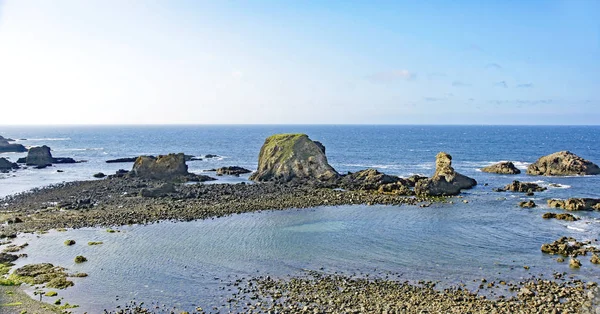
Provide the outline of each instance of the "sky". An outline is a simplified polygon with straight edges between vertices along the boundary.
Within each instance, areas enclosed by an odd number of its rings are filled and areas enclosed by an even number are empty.
[[[596,125],[600,123],[600,0],[459,1],[236,1],[6,0],[0,0],[0,125],[25,124],[418,124],[583,124]]]

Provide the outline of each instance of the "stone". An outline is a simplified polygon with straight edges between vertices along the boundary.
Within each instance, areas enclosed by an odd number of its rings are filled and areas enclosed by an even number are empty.
[[[523,208],[535,208],[537,206],[534,201],[530,200],[528,201],[523,201],[519,203],[519,206]]]
[[[600,206],[600,199],[586,198],[570,198],[566,200],[556,199],[551,199],[547,201],[548,206],[552,208],[559,208],[564,209],[569,211],[592,210],[597,209],[598,206]]]
[[[3,138],[5,137],[0,136],[0,153],[15,152],[26,152],[27,150],[24,146],[20,144],[10,143],[9,139]]]
[[[138,177],[147,179],[166,180],[176,180],[189,175],[187,166],[185,162],[185,157],[183,153],[175,154],[162,155],[157,157],[147,156],[141,156],[137,158],[129,175],[133,177]]]
[[[560,151],[540,158],[534,163],[529,166],[527,170],[527,174],[534,175],[557,176],[580,175],[596,175],[600,174],[600,167],[588,160],[586,160],[568,151]]]
[[[516,180],[511,183],[500,189],[497,189],[497,191],[504,191],[521,192],[526,193],[535,192],[539,192],[547,190],[547,188],[545,187],[539,186],[538,184],[529,182],[521,182]]]
[[[565,213],[561,213],[557,214],[555,213],[547,212],[542,215],[542,218],[547,219],[555,219],[569,221],[576,221],[581,219],[571,214]]]
[[[53,164],[53,159],[52,155],[50,151],[50,147],[45,145],[40,147],[31,147],[28,152],[26,159],[26,164],[29,166],[47,166]]]
[[[590,261],[593,264],[600,264],[600,258],[597,254],[593,253],[591,258]]]
[[[101,172],[100,172],[93,175],[94,178],[103,178],[107,176],[103,173]]]
[[[380,172],[375,169],[366,169],[354,173],[350,173],[342,177],[341,182],[342,186],[351,188],[355,189],[370,190],[377,190],[383,185],[393,184],[395,183],[402,182],[405,181],[396,176],[388,175]]]
[[[517,168],[516,168],[512,162],[501,162],[482,168],[481,171],[483,172],[501,174],[519,174],[522,172]]]
[[[581,267],[581,263],[578,259],[574,258],[571,258],[569,262],[569,267],[574,268],[579,268]]]
[[[239,176],[241,174],[251,173],[252,171],[241,167],[235,166],[232,166],[228,167],[224,167],[216,169],[216,174],[219,175],[235,175]]]
[[[163,197],[169,194],[169,193],[173,193],[176,192],[174,185],[171,183],[165,183],[155,188],[145,188],[141,189],[140,194],[140,196],[145,197]]]
[[[318,145],[305,134],[279,134],[268,137],[265,141],[260,151],[258,163],[258,170],[250,176],[251,180],[262,182],[268,181],[287,182],[294,180],[309,181],[326,181],[338,179],[339,175],[335,169],[328,164],[322,145]]]
[[[18,169],[20,168],[18,164],[16,163],[10,162],[8,159],[4,158],[0,158],[0,171],[5,172],[16,169]]]
[[[127,157],[125,158],[120,158],[108,160],[104,161],[107,163],[119,163],[134,162],[136,161],[138,157]]]
[[[436,155],[436,170],[434,175],[430,179],[418,181],[415,187],[415,191],[417,195],[436,196],[447,196],[458,195],[462,189],[469,189],[477,185],[476,180],[463,175],[455,171],[451,165],[452,163],[452,157],[448,154],[444,152],[441,152]]]

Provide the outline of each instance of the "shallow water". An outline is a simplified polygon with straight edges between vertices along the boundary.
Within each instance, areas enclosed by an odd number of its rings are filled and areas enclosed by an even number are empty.
[[[589,217],[578,224],[585,232],[566,228],[566,222],[543,220],[539,209],[527,210],[514,207],[512,201],[488,201],[470,196],[471,203],[435,204],[428,208],[409,206],[346,206],[249,213],[201,221],[173,223],[165,222],[144,226],[129,226],[118,228],[121,232],[109,233],[104,229],[91,228],[20,237],[18,242],[27,241],[30,245],[22,251],[30,256],[18,260],[17,266],[31,263],[48,262],[67,267],[71,271],[87,272],[89,277],[75,279],[76,286],[60,292],[67,301],[81,306],[76,312],[96,312],[123,304],[132,299],[149,303],[153,301],[191,311],[198,305],[206,309],[222,305],[230,293],[218,289],[238,278],[262,275],[280,276],[301,275],[305,269],[352,274],[392,275],[400,280],[439,280],[447,284],[477,280],[483,278],[515,281],[535,275],[564,271],[586,280],[598,280],[598,266],[589,264],[589,257],[582,257],[583,267],[579,270],[571,270],[566,263],[556,263],[551,256],[540,253],[540,244],[555,241],[559,236],[570,235],[580,239],[599,233],[600,222]],[[85,255],[89,261],[78,265],[72,261],[76,255]],[[62,243],[68,239],[75,239],[77,244],[68,247]],[[506,210],[497,210],[494,202],[505,203]],[[87,241],[104,241],[102,245],[88,246]]]

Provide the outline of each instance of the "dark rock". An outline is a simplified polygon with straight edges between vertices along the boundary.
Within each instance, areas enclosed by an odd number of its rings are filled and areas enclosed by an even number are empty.
[[[339,178],[339,174],[328,163],[322,148],[313,141],[305,134],[279,134],[268,137],[262,147],[259,155],[258,170],[251,175],[250,179],[256,181],[269,181],[288,182],[293,180],[314,181],[326,181]]]
[[[18,256],[16,255],[5,253],[0,253],[0,264],[6,264],[11,263],[18,259]]]
[[[516,168],[512,162],[501,162],[496,164],[485,167],[480,170],[483,172],[491,173],[504,174],[519,174],[522,172],[517,168]]]
[[[231,166],[229,167],[224,167],[216,169],[216,174],[219,175],[238,175],[242,174],[251,173],[252,171],[241,167],[235,166]]]
[[[438,196],[447,196],[459,194],[462,189],[469,189],[475,186],[478,183],[473,179],[456,172],[451,165],[452,161],[452,157],[448,154],[444,152],[441,152],[436,155],[436,171],[433,177],[429,179],[419,181],[414,188],[417,195]]]
[[[395,176],[385,174],[373,169],[366,169],[354,173],[350,173],[342,177],[340,181],[340,186],[346,188],[356,190],[375,190],[384,193],[391,193],[405,195],[409,195],[413,194],[405,180]]]
[[[3,138],[5,137],[0,136],[0,153],[13,152],[26,152],[27,150],[23,145],[19,144],[10,143],[9,139]]]
[[[527,170],[527,174],[534,175],[557,176],[578,175],[596,175],[600,174],[600,167],[590,161],[584,159],[568,151],[563,151],[555,153],[540,158],[534,163],[529,166]]]
[[[538,184],[529,182],[521,182],[516,180],[514,181],[503,188],[497,189],[495,191],[503,192],[504,191],[521,192],[525,193],[534,192],[538,192],[547,190],[547,188],[539,186]]]
[[[44,169],[52,165],[37,165],[39,166],[35,166],[32,168],[37,169]]]
[[[103,178],[107,176],[103,173],[101,172],[100,172],[93,175],[94,178]]]
[[[132,158],[127,157],[125,158],[121,158],[109,160],[106,161],[106,163],[120,163],[131,162],[135,162],[138,157],[130,157]]]
[[[549,212],[542,214],[542,218],[547,219],[554,219],[570,221],[575,221],[580,220],[579,218],[571,214],[567,213],[562,213],[558,214]]]
[[[59,169],[58,168],[57,173],[63,173],[64,171]]]
[[[50,151],[50,147],[45,145],[40,147],[31,147],[28,152],[26,159],[26,164],[29,166],[50,166],[53,162],[53,158]]]
[[[17,163],[13,163],[8,160],[9,159],[4,158],[0,158],[0,171],[8,171],[19,168],[19,166]]]
[[[141,156],[137,158],[129,175],[132,176],[149,179],[166,180],[174,180],[188,175],[188,168],[185,162],[185,157],[183,153],[177,154],[161,155],[156,158],[149,156]]]
[[[600,199],[584,198],[570,198],[566,200],[552,199],[547,201],[548,206],[552,208],[561,208],[570,211],[589,210],[593,210],[600,206]]]
[[[16,162],[19,164],[25,164],[26,162],[26,157],[20,157],[22,158],[18,158]]]
[[[207,159],[208,159],[220,157],[217,155],[212,154],[208,154],[203,157]]]
[[[55,157],[57,158],[52,158],[52,163],[55,164],[68,164],[77,163],[81,161],[77,161],[72,158],[68,157]]]
[[[163,197],[168,195],[168,194],[176,192],[175,187],[172,183],[165,183],[155,188],[145,188],[141,189],[140,194],[140,196],[145,197]]]
[[[407,178],[406,177],[406,181],[407,185],[414,188],[419,181],[428,179],[428,177],[421,176],[417,175],[413,175]]]
[[[530,200],[528,201],[523,201],[519,203],[519,206],[523,208],[535,208],[537,206],[534,201]]]
[[[586,255],[587,252],[596,253],[600,251],[596,247],[590,246],[590,242],[579,242],[575,239],[571,237],[562,237],[550,244],[546,243],[541,246],[541,252],[549,254],[559,254],[565,256],[571,256],[576,257],[579,255]]]

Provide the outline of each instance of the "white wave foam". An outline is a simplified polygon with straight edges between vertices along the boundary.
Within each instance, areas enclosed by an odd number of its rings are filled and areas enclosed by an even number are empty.
[[[397,164],[342,164],[342,166],[350,167],[354,167],[365,168],[365,169],[369,168],[388,169],[404,169],[405,167],[401,165]]]
[[[58,151],[77,151],[101,151],[105,149],[103,148],[67,148],[63,149],[58,149],[54,151]]]
[[[72,139],[70,138],[66,137],[68,138],[34,138],[24,139],[27,141],[67,141]]]
[[[527,162],[515,161],[513,161],[513,165],[514,164],[516,168],[523,170],[526,170],[531,163]]]
[[[586,229],[575,227],[576,226],[567,225],[566,228],[569,229],[574,230],[580,232],[585,232],[586,230]]]

